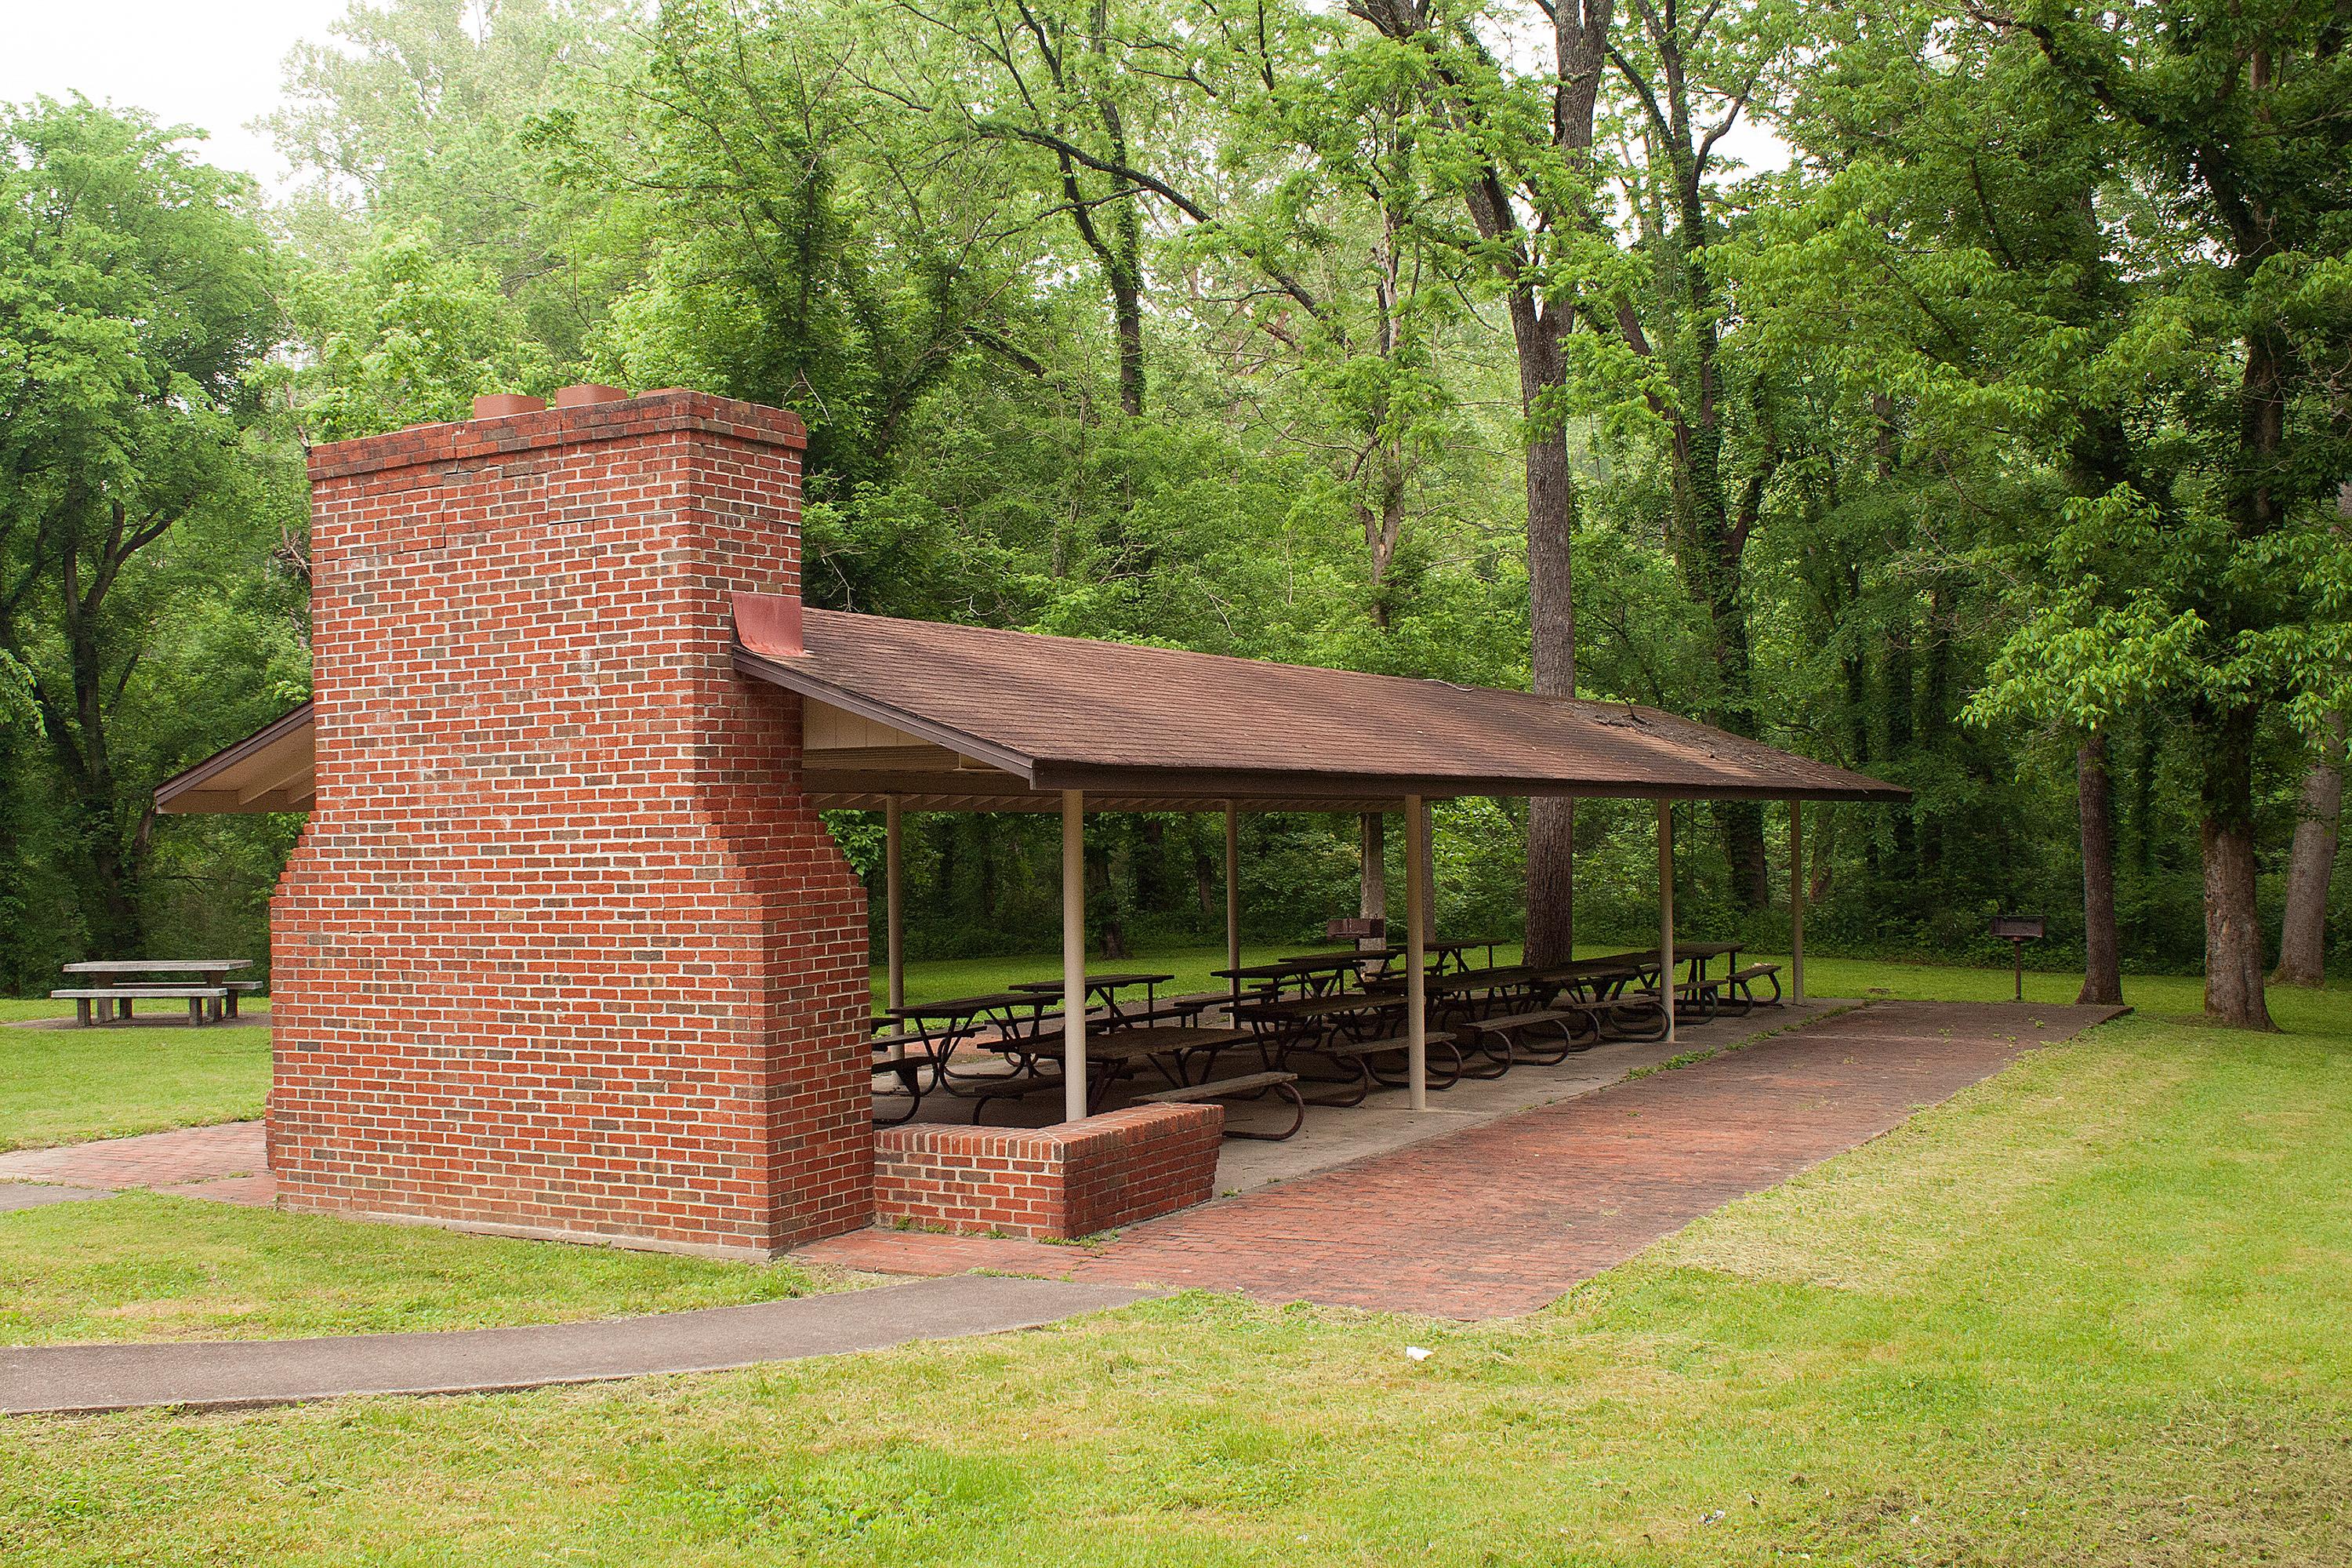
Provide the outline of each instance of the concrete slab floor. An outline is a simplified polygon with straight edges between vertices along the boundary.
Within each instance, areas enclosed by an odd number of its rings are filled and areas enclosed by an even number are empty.
[[[1247,1191],[1393,1151],[1547,1104],[1579,1098],[1622,1081],[1631,1073],[1687,1053],[1719,1050],[1821,1018],[1858,1004],[1811,998],[1806,1005],[1760,1008],[1745,1017],[1725,1017],[1679,1028],[1675,1042],[1612,1042],[1576,1053],[1552,1068],[1522,1062],[1496,1079],[1463,1079],[1449,1089],[1429,1095],[1429,1110],[1417,1114],[1407,1109],[1404,1089],[1376,1089],[1361,1105],[1350,1108],[1308,1106],[1307,1121],[1297,1136],[1281,1143],[1227,1139],[1219,1161],[1217,1184],[1220,1194]],[[1277,1130],[1286,1118],[1269,1105],[1228,1106],[1229,1124],[1247,1129],[1268,1123]]]
[[[1853,1001],[1810,997],[1803,1005],[1760,1006],[1747,1016],[1682,1026],[1673,1042],[1611,1042],[1572,1054],[1555,1067],[1519,1063],[1497,1079],[1464,1079],[1448,1089],[1432,1092],[1426,1112],[1412,1112],[1403,1089],[1378,1089],[1357,1107],[1308,1106],[1305,1123],[1294,1138],[1277,1142],[1226,1139],[1216,1175],[1219,1194],[1244,1192],[1391,1151],[1525,1110],[1597,1091],[1678,1055],[1724,1049],[1861,1005]],[[1045,1126],[1061,1120],[1058,1095],[1041,1095],[989,1108],[989,1126]],[[1229,1126],[1278,1131],[1290,1118],[1287,1104],[1270,1100],[1227,1105]],[[925,1097],[917,1121],[966,1124],[971,1118],[971,1101],[934,1094]],[[959,1068],[986,1055],[967,1050],[956,1058]],[[1146,1093],[1159,1083],[1147,1076],[1132,1086]],[[887,1100],[877,1102],[887,1116],[898,1109]],[[1106,1110],[1126,1103],[1124,1095],[1114,1094]],[[1311,1098],[1316,1086],[1302,1085]]]
[[[113,1196],[113,1190],[64,1185],[39,1185],[14,1183],[0,1183],[0,1214],[22,1211],[56,1204],[90,1200]]]

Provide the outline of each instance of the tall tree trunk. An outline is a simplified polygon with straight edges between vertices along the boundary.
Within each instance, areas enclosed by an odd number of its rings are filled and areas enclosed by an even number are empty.
[[[1089,835],[1084,854],[1091,925],[1097,935],[1103,958],[1122,961],[1130,956],[1118,891],[1116,875],[1109,846],[1095,843],[1100,834]]]
[[[2273,1027],[2263,994],[2263,936],[2256,903],[2256,867],[2252,804],[2252,776],[2255,713],[2249,708],[2210,718],[2200,728],[2206,752],[2201,795],[2206,947],[2205,1014],[2209,1020],[2226,1026],[2266,1030]]]
[[[2333,869],[2337,856],[2347,729],[2346,714],[2338,710],[2329,716],[2327,733],[2304,779],[2290,858],[2289,881],[2277,966],[2272,977],[2275,983],[2315,987],[2324,984],[2327,905]]]
[[[1826,900],[1833,888],[1838,829],[1847,812],[1835,803],[1822,803],[1817,810],[1816,824],[1811,833],[1811,868],[1806,897],[1808,905],[1817,906]]]
[[[1519,353],[1523,407],[1531,424],[1525,457],[1531,631],[1531,689],[1539,695],[1573,698],[1576,689],[1575,630],[1572,596],[1572,538],[1579,504],[1563,428],[1556,428],[1542,405],[1557,395],[1564,377],[1555,322],[1538,314],[1531,291],[1515,292],[1512,313]],[[1566,962],[1573,958],[1574,802],[1570,796],[1538,795],[1530,800],[1527,849],[1527,963],[1541,964]]]
[[[1366,812],[1360,816],[1360,916],[1385,921],[1388,915],[1385,874],[1385,816],[1379,812]]]
[[[1507,293],[1526,428],[1525,470],[1531,606],[1531,687],[1538,694],[1573,697],[1575,690],[1571,554],[1578,500],[1568,458],[1560,402],[1566,381],[1561,341],[1574,314],[1572,300],[1548,310],[1539,300],[1528,228],[1514,196],[1518,176],[1492,162],[1470,171],[1462,188],[1465,205]],[[1551,145],[1572,168],[1589,174],[1601,76],[1608,61],[1613,0],[1566,0],[1551,8],[1556,82],[1551,93]],[[1573,807],[1565,798],[1538,797],[1530,802],[1528,838],[1528,954],[1531,962],[1552,962],[1570,956],[1572,942]],[[1456,75],[1434,43],[1440,19],[1433,7],[1414,0],[1354,0],[1349,8],[1390,39],[1416,42],[1430,49],[1434,80],[1453,100],[1453,111],[1483,129],[1491,110],[1483,92]],[[1596,203],[1589,190],[1540,215],[1536,228],[1557,234],[1599,231]]]
[[[1887,760],[1900,766],[1913,763],[1915,679],[1912,605],[1907,595],[1900,600],[1899,616],[1890,629],[1885,650],[1885,698]],[[1908,883],[1914,881],[1917,868],[1915,801],[1888,807],[1892,846],[1893,874]]]
[[[1921,675],[1916,735],[1923,755],[1940,756],[1949,730],[1954,643],[1957,634],[1956,594],[1950,576],[1939,573],[1930,584],[1926,631],[1925,667]],[[1916,821],[1919,863],[1923,875],[1932,876],[1941,868],[1944,848],[1943,828],[1936,818]],[[2102,738],[2102,765],[2104,771],[2105,743]]]
[[[2094,731],[2080,740],[2076,758],[2084,908],[2085,959],[2084,980],[2077,1004],[2119,1005],[2123,1003],[2115,901],[2115,843],[2111,812],[2112,797],[2105,733]]]

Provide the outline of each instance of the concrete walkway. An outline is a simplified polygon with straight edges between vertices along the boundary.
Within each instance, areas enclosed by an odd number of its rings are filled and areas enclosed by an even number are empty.
[[[164,1193],[266,1207],[274,1197],[274,1181],[266,1169],[264,1123],[252,1121],[188,1128],[90,1142],[0,1153],[0,1184],[42,1183],[103,1191],[78,1193],[80,1197],[101,1196],[107,1192],[143,1187]],[[0,1184],[0,1196],[20,1190]]]
[[[697,1373],[1042,1326],[1074,1315],[1126,1305],[1150,1293],[1131,1288],[1004,1277],[964,1276],[779,1301],[648,1317],[518,1328],[282,1341],[0,1348],[0,1414],[96,1413],[152,1406],[210,1409],[292,1403],[357,1394],[423,1394],[502,1391],[663,1373]]]
[[[2121,1011],[2114,1008],[1887,1002],[1820,1019],[1692,1066],[1625,1082],[1124,1229],[1104,1244],[1080,1251],[1016,1240],[868,1230],[814,1244],[796,1255],[809,1261],[883,1272],[940,1273],[982,1267],[1050,1273],[1077,1280],[1205,1288],[1276,1302],[1296,1300],[1470,1320],[1531,1312],[1704,1214],[1864,1142],[2009,1064],[2023,1050],[2065,1038]]]

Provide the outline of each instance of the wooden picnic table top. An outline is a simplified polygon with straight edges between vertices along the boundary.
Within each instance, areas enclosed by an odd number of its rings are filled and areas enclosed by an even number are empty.
[[[1271,1000],[1245,1000],[1238,1005],[1238,1012],[1244,1017],[1284,1020],[1395,1010],[1405,1005],[1402,990],[1395,992],[1348,993],[1323,996]]]
[[[978,1016],[1015,1007],[1043,1007],[1052,999],[1033,994],[1004,992],[967,997],[907,1004],[883,1011],[889,1017],[911,1019],[945,1018],[950,1019]]]
[[[1524,984],[1537,978],[1537,971],[1523,965],[1475,970],[1465,970],[1447,974],[1428,976],[1423,982],[1424,991],[1451,992],[1502,987]]]
[[[1246,1030],[1175,1026],[1099,1031],[1089,1029],[1085,1037],[1085,1049],[1089,1061],[1129,1061],[1215,1047],[1234,1047],[1257,1044],[1256,1037]],[[977,1042],[982,1049],[1019,1051],[1025,1055],[1052,1057],[1066,1037],[1057,1029],[1037,1037]]]
[[[1591,977],[1639,972],[1656,959],[1654,953],[1629,953],[1577,961],[1542,967],[1536,972],[1545,979]]]
[[[1085,976],[1085,984],[1089,991],[1124,989],[1138,985],[1155,985],[1171,981],[1175,976],[1171,973],[1089,973]],[[1011,988],[1017,992],[1059,996],[1064,992],[1066,982],[1060,978],[1012,983]]]
[[[1374,954],[1349,955],[1312,955],[1211,971],[1213,975],[1223,978],[1255,979],[1279,979],[1343,968],[1359,961],[1360,957],[1378,957]]]
[[[1677,941],[1675,951],[1678,958],[1692,959],[1710,959],[1728,953],[1736,953],[1743,949],[1744,943],[1738,942],[1685,943]],[[1656,955],[1654,949],[1649,956],[1654,959]]]
[[[254,961],[247,959],[190,959],[186,960],[121,960],[82,961],[61,965],[63,973],[81,974],[158,974],[189,973],[222,973],[250,967]]]

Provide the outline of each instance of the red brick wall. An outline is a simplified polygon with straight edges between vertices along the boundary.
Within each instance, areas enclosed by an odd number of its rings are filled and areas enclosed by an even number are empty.
[[[872,1136],[862,1025],[868,1010],[863,891],[799,789],[799,700],[730,668],[730,592],[797,593],[800,423],[792,414],[697,394],[664,391],[633,400],[418,428],[315,448],[312,457],[318,803],[273,903],[273,1163],[286,1205],[764,1251],[860,1225],[870,1217]]]
[[[1205,1202],[1213,1194],[1224,1112],[1216,1105],[1132,1107],[1070,1123],[1032,1131],[912,1123],[881,1130],[876,1134],[875,1194],[877,1215],[969,1232],[1000,1231],[1023,1237],[1072,1239]]]

